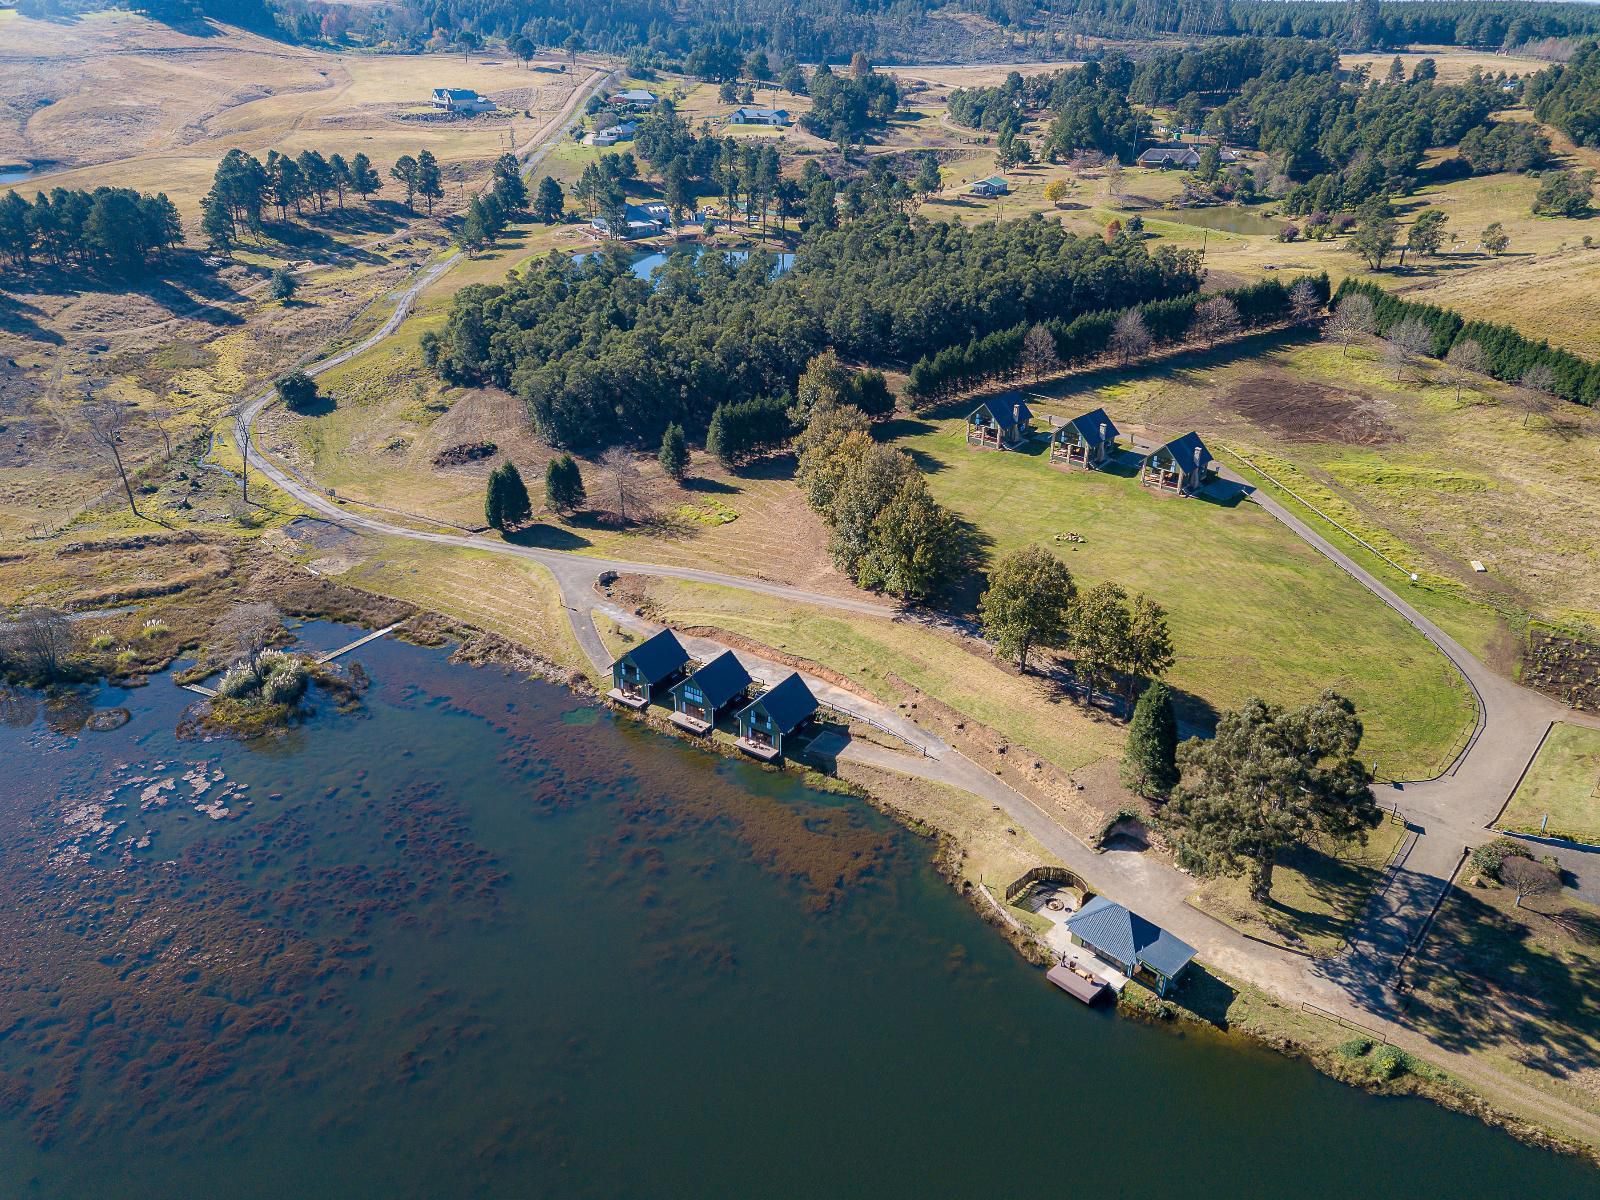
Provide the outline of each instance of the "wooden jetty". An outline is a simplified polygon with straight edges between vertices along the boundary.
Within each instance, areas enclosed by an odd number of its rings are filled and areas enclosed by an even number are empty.
[[[1085,969],[1058,963],[1047,971],[1046,978],[1057,987],[1085,1003],[1092,1006],[1110,986]]]

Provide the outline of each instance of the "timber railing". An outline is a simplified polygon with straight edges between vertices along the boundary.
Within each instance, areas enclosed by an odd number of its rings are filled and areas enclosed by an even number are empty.
[[[1383,1044],[1389,1044],[1389,1039],[1385,1034],[1378,1030],[1321,1007],[1309,1001],[1302,1001],[1302,1010],[1332,1021],[1348,1029],[1369,1035]]]

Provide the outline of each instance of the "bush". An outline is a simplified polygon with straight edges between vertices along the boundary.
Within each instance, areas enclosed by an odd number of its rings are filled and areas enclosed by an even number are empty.
[[[1470,857],[1471,867],[1482,877],[1497,881],[1500,877],[1500,872],[1506,860],[1513,857],[1532,858],[1532,854],[1522,845],[1514,840],[1502,837],[1475,848]]]
[[[1373,1076],[1380,1080],[1392,1080],[1413,1070],[1416,1063],[1408,1053],[1394,1046],[1386,1045],[1374,1052],[1370,1061],[1370,1066]]]
[[[1357,1038],[1345,1042],[1337,1047],[1337,1052],[1345,1058],[1354,1059],[1362,1058],[1371,1052],[1374,1042],[1369,1038]]]
[[[261,656],[261,699],[268,704],[289,704],[299,699],[307,687],[309,676],[305,663],[299,658],[278,651],[269,651]]]
[[[216,688],[217,694],[221,697],[232,699],[241,699],[251,694],[259,686],[259,682],[253,673],[242,663],[231,668],[223,675]]]

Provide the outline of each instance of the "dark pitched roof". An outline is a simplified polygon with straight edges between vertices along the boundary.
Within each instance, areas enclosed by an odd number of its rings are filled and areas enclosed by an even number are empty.
[[[1103,408],[1098,408],[1066,422],[1067,426],[1073,428],[1089,448],[1097,448],[1102,442],[1113,443],[1120,432]],[[1102,440],[1101,429],[1102,423],[1106,429]]]
[[[1212,460],[1212,455],[1197,433],[1191,432],[1169,442],[1154,453],[1152,457],[1165,451],[1170,454],[1174,463],[1185,473],[1193,472],[1195,465],[1195,450],[1200,451],[1200,465],[1203,470],[1209,467]]]
[[[780,733],[787,734],[817,710],[818,703],[799,674],[793,672],[754,700],[743,712],[758,706],[764,709]]]
[[[991,420],[1003,425],[1013,424],[1016,417],[1025,422],[1034,418],[1031,410],[1026,403],[1019,400],[1010,405],[1006,404],[984,402],[968,417],[975,416],[980,412],[988,412]]]
[[[705,696],[707,703],[714,708],[720,708],[751,684],[751,677],[733,652],[726,651],[692,673],[686,680],[676,686],[672,691],[677,692],[691,682],[695,683]]]
[[[648,683],[654,686],[682,667],[689,659],[689,655],[671,630],[663,630],[619,657],[619,661],[625,659],[631,661]]]
[[[1160,927],[1104,897],[1095,897],[1065,922],[1068,929],[1091,947],[1124,964],[1142,963],[1167,978],[1174,978],[1195,955],[1194,949]]]

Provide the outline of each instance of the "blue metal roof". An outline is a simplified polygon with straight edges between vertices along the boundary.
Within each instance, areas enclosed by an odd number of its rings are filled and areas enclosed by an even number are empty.
[[[1212,461],[1211,453],[1196,432],[1190,432],[1168,443],[1152,454],[1153,458],[1165,453],[1171,456],[1173,463],[1186,474],[1194,471],[1196,462],[1195,451],[1200,451],[1199,463],[1202,471],[1208,469]]]
[[[1092,948],[1123,964],[1141,963],[1168,979],[1175,978],[1195,955],[1194,949],[1173,935],[1124,907],[1098,895],[1065,922],[1067,928]]]
[[[740,714],[757,707],[763,708],[780,734],[787,734],[818,710],[818,703],[799,674],[791,673],[772,688],[755,699]]]
[[[984,402],[974,410],[972,416],[976,416],[980,412],[987,412],[991,420],[1003,426],[1007,426],[1032,420],[1033,415],[1028,405],[1020,400],[1015,400],[1010,404]]]
[[[648,684],[653,685],[659,683],[684,666],[689,660],[689,655],[671,630],[663,630],[619,657],[618,661],[629,660],[635,666]]]
[[[719,708],[731,700],[752,683],[751,677],[733,652],[725,651],[694,672],[684,681],[676,686],[672,691],[677,692],[691,682],[698,686],[711,708]]]
[[[1076,431],[1085,444],[1090,448],[1096,448],[1104,442],[1108,444],[1114,442],[1120,432],[1103,408],[1098,408],[1071,420],[1067,424]],[[1106,428],[1103,440],[1100,430],[1102,425]]]

